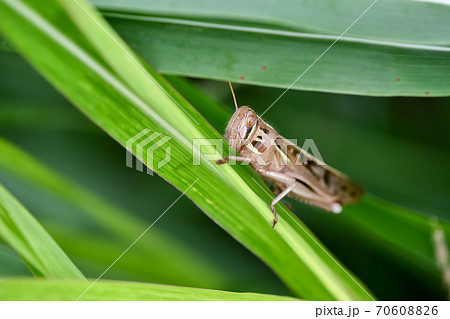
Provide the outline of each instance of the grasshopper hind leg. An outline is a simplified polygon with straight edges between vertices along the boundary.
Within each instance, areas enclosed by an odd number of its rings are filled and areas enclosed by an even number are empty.
[[[280,187],[280,185],[276,184],[274,184],[270,186],[270,188],[272,192],[275,196],[277,196],[285,189],[284,187]],[[291,203],[289,201],[285,200],[281,200],[281,201],[288,209],[292,211],[293,208]]]
[[[271,225],[273,229],[278,221],[278,216],[276,212],[275,205],[281,200],[289,194],[296,185],[296,180],[281,173],[259,169],[258,173],[271,180],[277,183],[279,183],[285,186],[283,190],[279,185],[278,188],[282,191],[271,201],[270,208],[274,216],[273,224]]]
[[[288,194],[290,193],[295,186],[295,179],[294,182],[290,185],[289,185],[279,194],[273,199],[270,205],[270,208],[274,216],[273,225],[272,223],[272,228],[274,228],[278,220],[278,217],[274,206]]]

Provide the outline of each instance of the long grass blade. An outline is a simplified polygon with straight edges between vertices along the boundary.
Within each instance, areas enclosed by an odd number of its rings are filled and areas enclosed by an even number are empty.
[[[13,248],[14,248],[33,273],[38,277],[42,277],[50,279],[84,279],[83,275],[46,231],[39,223],[14,196],[10,193],[0,184],[0,237]]]

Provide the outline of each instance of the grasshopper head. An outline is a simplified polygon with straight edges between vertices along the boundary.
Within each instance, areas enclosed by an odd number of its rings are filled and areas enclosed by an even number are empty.
[[[258,116],[252,109],[247,106],[242,106],[236,110],[229,122],[225,131],[225,138],[232,147],[237,151],[243,143],[248,137],[258,122]]]

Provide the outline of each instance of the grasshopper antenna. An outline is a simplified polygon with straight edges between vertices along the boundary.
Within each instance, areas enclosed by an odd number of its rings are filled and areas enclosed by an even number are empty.
[[[238,105],[236,99],[234,91],[230,81],[228,81],[230,87],[234,102],[236,110],[238,109]]]

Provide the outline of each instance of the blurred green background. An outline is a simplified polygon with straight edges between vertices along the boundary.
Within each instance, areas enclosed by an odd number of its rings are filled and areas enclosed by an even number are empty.
[[[450,121],[450,98],[369,97],[296,91],[289,91],[263,118],[284,136],[299,139],[299,146],[305,138],[313,138],[326,163],[341,170],[363,185],[368,193],[427,215],[450,220],[449,198],[450,180],[449,161]],[[125,150],[86,118],[56,91],[16,53],[0,52],[0,135],[34,156],[42,162],[103,197],[140,217],[144,224],[143,229],[149,225],[179,196],[179,192],[158,176],[150,176],[125,166]],[[331,251],[369,287],[379,299],[446,299],[447,292],[439,274],[427,275],[406,260],[394,258],[383,245],[373,244],[373,238],[360,233],[358,229],[339,221],[342,215],[333,215],[290,200],[296,215],[306,223]],[[195,284],[200,287],[237,291],[247,291],[288,295],[292,294],[266,265],[227,234],[186,198],[182,198],[146,235],[150,242],[154,231],[163,232],[185,244],[217,272],[210,277],[216,279]],[[0,180],[39,220],[73,261],[87,277],[97,278],[131,242],[112,236],[78,208],[0,169]],[[143,251],[143,242],[138,242],[103,278],[191,285],[188,281],[154,277],[144,270],[160,263],[165,257],[148,259]],[[241,85],[235,85],[238,104],[250,106],[261,114],[283,91],[279,89]],[[30,272],[13,250],[0,243],[0,276],[29,276]],[[227,106],[231,115],[233,104],[227,84],[223,82],[190,79],[196,86]],[[196,275],[193,268],[185,267],[185,278]],[[222,134],[227,123],[213,123]],[[87,239],[81,243],[77,240],[81,237]]]

